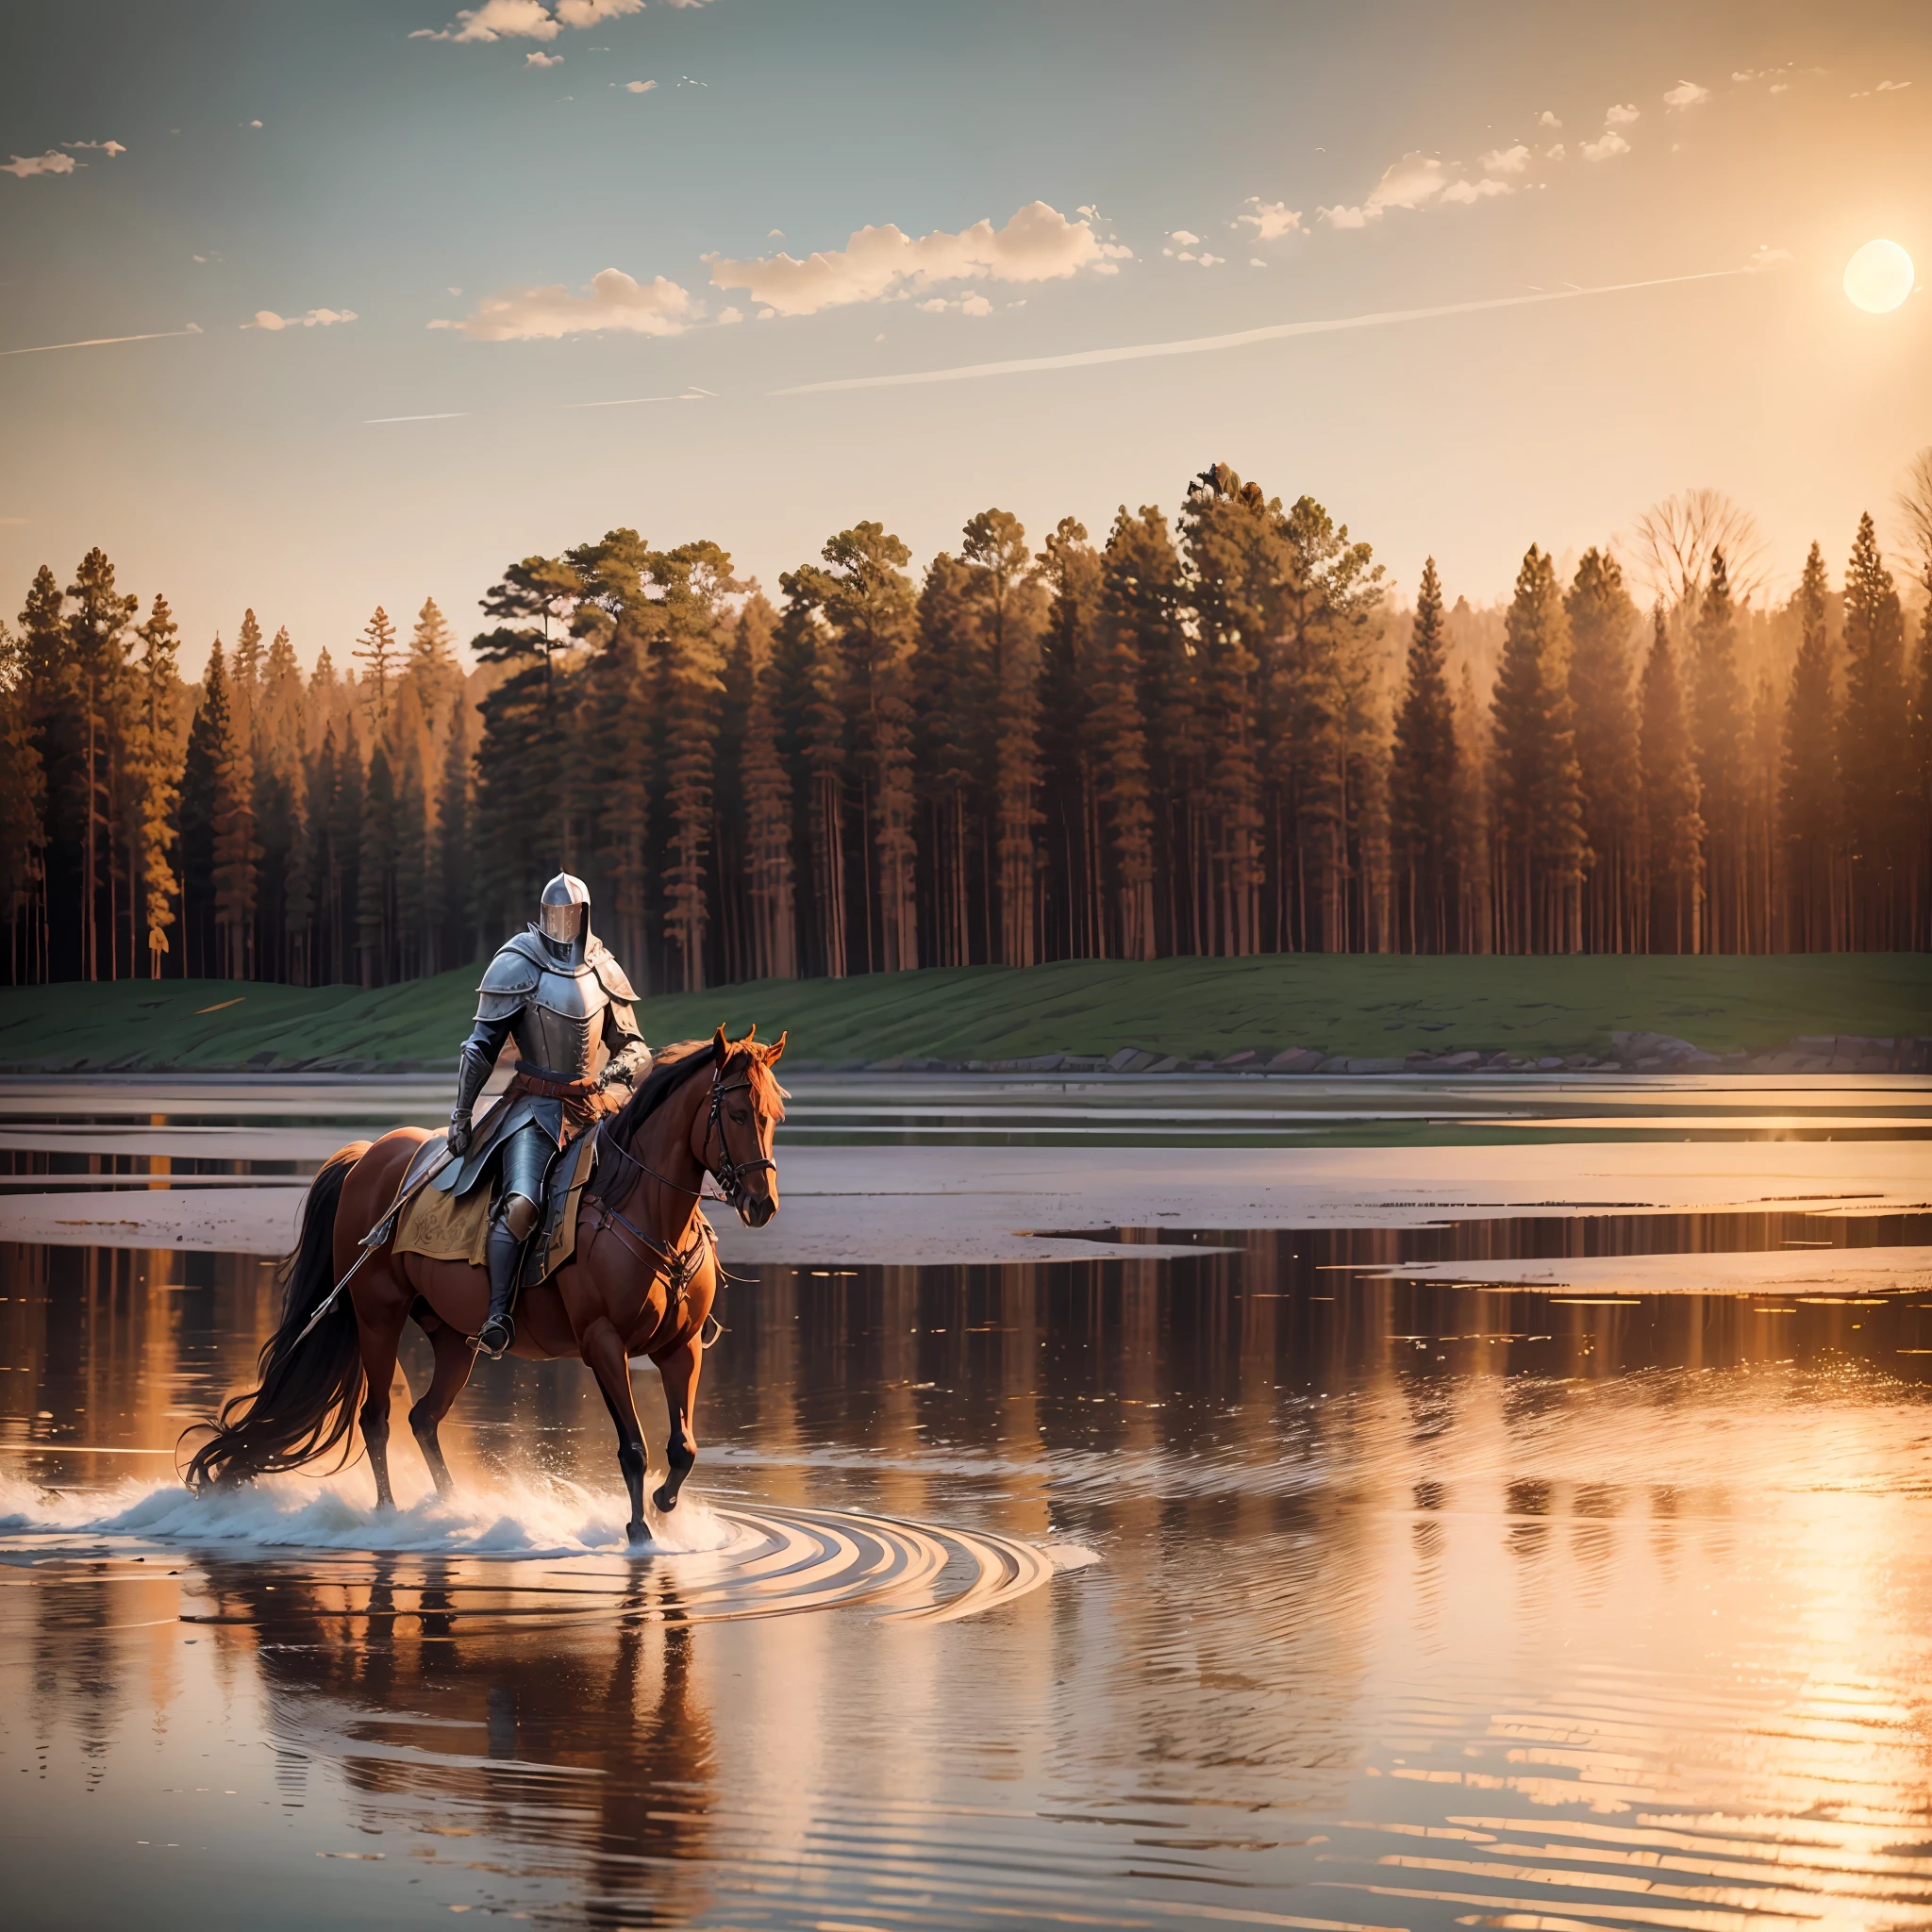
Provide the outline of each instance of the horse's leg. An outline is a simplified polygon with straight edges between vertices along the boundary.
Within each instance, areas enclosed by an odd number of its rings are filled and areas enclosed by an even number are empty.
[[[399,1291],[373,1307],[374,1294],[356,1303],[359,1348],[365,1380],[365,1398],[358,1419],[376,1486],[378,1509],[394,1508],[387,1457],[391,1391],[400,1341],[410,1297],[407,1286],[395,1284]]]
[[[649,1534],[643,1509],[643,1482],[647,1462],[643,1432],[635,1408],[628,1361],[622,1337],[608,1318],[599,1317],[586,1328],[579,1347],[582,1357],[593,1372],[618,1434],[618,1461],[627,1488],[631,1512],[626,1533],[633,1544],[645,1541]]]
[[[454,1492],[455,1484],[440,1444],[439,1424],[467,1384],[476,1354],[458,1331],[419,1303],[416,1319],[429,1338],[434,1353],[434,1370],[428,1388],[408,1412],[409,1424],[440,1496],[446,1497]]]
[[[652,1498],[658,1509],[668,1512],[676,1507],[680,1488],[696,1462],[696,1448],[693,1424],[694,1403],[702,1361],[702,1342],[694,1336],[657,1359],[664,1390],[669,1419],[666,1479]]]

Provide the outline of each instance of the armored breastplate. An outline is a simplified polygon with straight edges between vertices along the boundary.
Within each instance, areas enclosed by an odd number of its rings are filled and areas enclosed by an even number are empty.
[[[592,970],[588,965],[575,971],[543,970],[514,1020],[512,1034],[523,1060],[572,1079],[586,1077],[591,1070],[608,996]]]

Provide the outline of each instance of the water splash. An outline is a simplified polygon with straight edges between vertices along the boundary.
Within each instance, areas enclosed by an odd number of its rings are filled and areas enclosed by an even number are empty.
[[[0,1475],[0,1538],[28,1541],[44,1552],[115,1540],[222,1548],[228,1555],[252,1547],[269,1551],[318,1550],[524,1559],[623,1553],[626,1547],[625,1501],[563,1481],[505,1479],[443,1499],[430,1492],[393,1511],[379,1511],[366,1500],[367,1476],[359,1473],[339,1479],[267,1478],[249,1488],[196,1495],[176,1483],[129,1481],[106,1490],[53,1491]],[[673,1518],[647,1508],[653,1555],[723,1553],[744,1541],[745,1532],[689,1494]]]

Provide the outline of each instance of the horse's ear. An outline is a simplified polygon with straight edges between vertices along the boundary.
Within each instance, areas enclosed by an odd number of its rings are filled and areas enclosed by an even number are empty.
[[[757,1027],[755,1020],[749,1026],[747,1033],[740,1043],[741,1045],[748,1045],[756,1039]]]
[[[787,1031],[782,1031],[777,1041],[763,1050],[764,1061],[767,1067],[774,1066],[784,1052],[788,1035]]]
[[[728,1047],[724,1029],[721,1023],[716,1028],[712,1042],[712,1049],[715,1064],[722,1067],[728,1057]]]

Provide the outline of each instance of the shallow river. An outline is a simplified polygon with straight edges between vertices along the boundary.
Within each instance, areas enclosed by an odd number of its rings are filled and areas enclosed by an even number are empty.
[[[1236,1236],[1233,1254],[993,1269],[770,1270],[730,1290],[699,1407],[700,1471],[659,1554],[625,1557],[608,1422],[581,1368],[483,1364],[446,1430],[465,1495],[439,1510],[399,1428],[406,1510],[373,1521],[366,1468],[203,1507],[173,1488],[171,1443],[209,1401],[240,1386],[271,1319],[270,1271],[252,1257],[79,1249],[0,1249],[0,1841],[8,1923],[38,1927],[408,1925],[481,1913],[558,1925],[872,1928],[908,1926],[1879,1926],[1932,1920],[1932,1292],[1631,1296],[1370,1279],[1358,1265],[1444,1252],[1441,1235]],[[1671,1241],[1636,1217],[1591,1236],[1598,1249]],[[1745,1244],[1836,1239],[1784,1216]],[[652,1431],[662,1437],[655,1374],[639,1373]],[[1519,1227],[1498,1249],[1577,1236]]]

